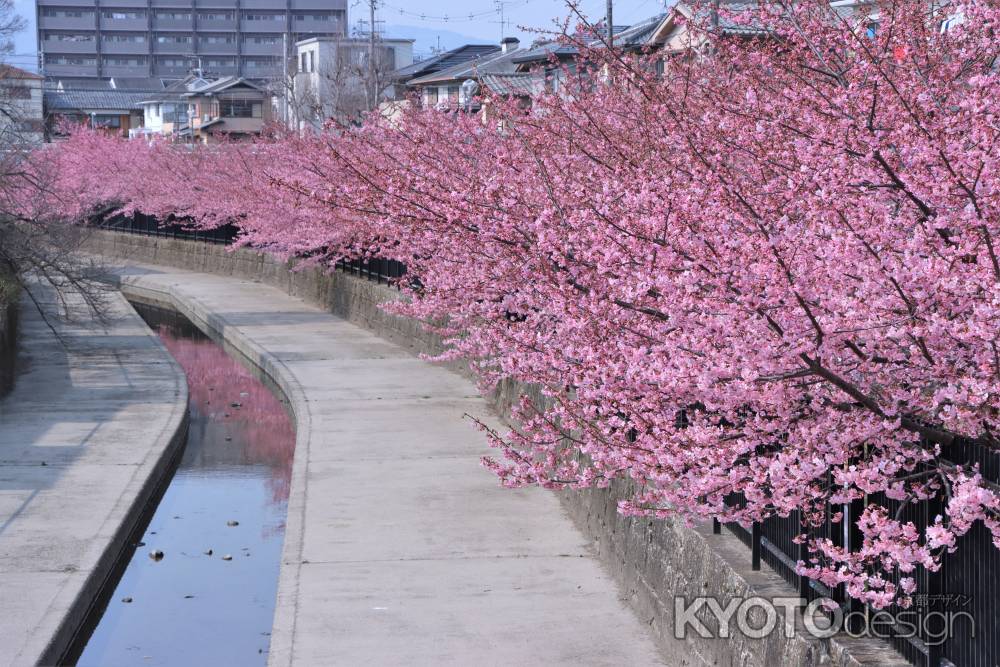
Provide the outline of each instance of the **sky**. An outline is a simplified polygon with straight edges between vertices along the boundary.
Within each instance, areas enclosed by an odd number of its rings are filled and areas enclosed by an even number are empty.
[[[377,20],[383,23],[386,36],[415,38],[415,54],[427,56],[440,43],[441,48],[448,49],[467,43],[498,43],[501,35],[500,15],[496,10],[497,0],[380,0]],[[550,30],[555,27],[554,20],[564,18],[569,13],[564,0],[504,0],[505,35],[519,38],[525,45],[538,36],[523,28]],[[29,69],[37,69],[37,53],[34,0],[14,0],[15,10],[28,21],[29,26],[16,37],[14,54],[4,57],[5,62]],[[614,22],[618,25],[627,25],[662,12],[665,0],[614,0]],[[606,0],[578,0],[581,11],[597,20],[604,16]],[[353,25],[359,18],[367,19],[367,0],[349,0],[349,20]]]

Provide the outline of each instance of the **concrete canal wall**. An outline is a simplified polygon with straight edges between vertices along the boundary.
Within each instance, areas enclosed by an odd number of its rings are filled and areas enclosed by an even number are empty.
[[[643,623],[648,624],[663,653],[671,657],[671,665],[811,666],[900,665],[908,664],[883,642],[839,636],[822,640],[805,637],[799,618],[793,638],[777,631],[762,641],[737,634],[727,639],[703,638],[690,631],[683,641],[675,637],[675,597],[715,596],[724,602],[734,597],[795,597],[796,591],[765,565],[761,571],[751,571],[749,551],[732,534],[713,535],[709,526],[687,527],[680,521],[627,518],[617,513],[617,504],[626,489],[617,483],[609,489],[559,492],[559,499],[619,587],[620,594]],[[183,240],[142,236],[95,230],[88,249],[106,256],[240,278],[274,286],[365,328],[416,353],[435,353],[441,351],[441,340],[423,330],[417,322],[381,312],[378,305],[400,297],[394,289],[339,272],[328,274],[313,268],[298,271],[272,257],[247,250],[230,251],[220,246]],[[491,400],[502,416],[519,394],[532,389],[508,382]],[[703,612],[699,617],[710,630],[718,625]]]
[[[19,291],[12,279],[0,273],[0,397],[4,396],[10,389],[13,379],[14,365],[16,358],[16,337]]]

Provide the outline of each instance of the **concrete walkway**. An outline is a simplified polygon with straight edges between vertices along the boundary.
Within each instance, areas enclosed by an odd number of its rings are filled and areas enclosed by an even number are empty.
[[[90,317],[78,303],[74,307],[75,323],[54,319],[58,309],[52,291],[37,287],[33,291],[59,335],[59,339],[27,298],[21,310],[19,363],[23,368],[12,393],[0,402],[0,665],[52,664],[65,651],[139,515],[183,440],[188,394],[183,372],[120,294],[111,294],[107,326],[82,323]]]
[[[662,662],[646,629],[618,599],[619,594],[551,493],[540,489],[504,490],[478,460],[489,448],[463,414],[488,414],[472,383],[454,373],[419,360],[398,347],[270,287],[232,278],[149,267],[126,269],[122,289],[128,295],[171,306],[237,348],[278,382],[293,405],[298,430],[289,512],[270,657],[270,665],[654,665]]]

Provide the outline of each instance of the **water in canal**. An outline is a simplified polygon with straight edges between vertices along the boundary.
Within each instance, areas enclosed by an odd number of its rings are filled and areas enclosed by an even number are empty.
[[[253,374],[182,317],[173,312],[137,305],[136,309],[158,335],[188,376],[190,424],[186,446],[175,474],[163,494],[120,579],[76,664],[106,667],[133,665],[265,665],[272,624],[294,446],[293,427],[283,402]]]

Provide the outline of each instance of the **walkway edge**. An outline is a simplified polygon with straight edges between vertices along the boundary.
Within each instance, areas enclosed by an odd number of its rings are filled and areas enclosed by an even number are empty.
[[[113,579],[116,569],[129,551],[129,539],[139,528],[147,507],[167,481],[173,467],[183,450],[188,424],[188,392],[185,373],[152,331],[143,325],[148,336],[162,352],[164,361],[172,370],[176,380],[177,394],[165,427],[155,435],[150,456],[138,466],[129,485],[123,492],[111,515],[106,518],[112,536],[91,568],[82,568],[72,574],[48,608],[48,612],[35,629],[33,636],[20,650],[16,659],[16,664],[60,664],[79,641],[86,622],[103,594],[109,594],[108,587],[117,584]],[[133,318],[140,319],[121,295],[113,294],[108,298],[121,299]]]

